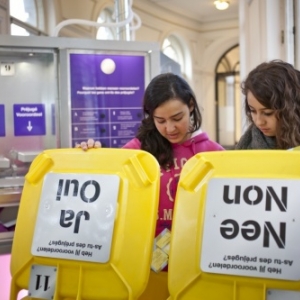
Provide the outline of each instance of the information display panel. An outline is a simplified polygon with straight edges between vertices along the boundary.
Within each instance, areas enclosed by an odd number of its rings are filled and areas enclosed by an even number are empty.
[[[87,52],[83,53],[75,53],[69,52],[70,81],[70,93],[72,132],[72,145],[73,145],[89,138],[101,141],[103,147],[112,147],[116,148],[121,147],[128,141],[134,137],[136,133],[143,116],[142,111],[142,101],[145,85],[145,65],[146,61],[143,54],[109,54],[91,53]]]

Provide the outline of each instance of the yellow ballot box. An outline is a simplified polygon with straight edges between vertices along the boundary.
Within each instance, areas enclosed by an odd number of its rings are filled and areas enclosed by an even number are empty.
[[[38,155],[32,164],[26,177],[19,210],[13,244],[11,260],[11,272],[12,278],[10,299],[15,300],[19,291],[23,289],[28,290],[30,299],[74,299],[78,300],[101,299],[137,299],[145,289],[148,281],[157,214],[160,176],[159,165],[153,156],[141,150],[115,149],[104,149],[91,149],[87,152],[77,149],[67,149],[47,150]]]
[[[201,153],[188,160],[184,166],[180,178],[175,202],[170,249],[168,282],[170,299],[225,300],[283,300],[300,299],[300,151],[265,150],[249,151],[226,151]]]

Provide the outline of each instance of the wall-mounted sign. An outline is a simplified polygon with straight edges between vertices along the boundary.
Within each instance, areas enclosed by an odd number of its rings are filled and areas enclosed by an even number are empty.
[[[45,300],[54,298],[55,290],[57,279],[57,268],[52,266],[48,266],[38,265],[34,264],[36,265],[32,265],[30,275],[29,290],[28,290],[30,297],[35,298],[45,299]]]
[[[45,108],[43,104],[14,104],[13,109],[14,107],[14,132],[15,136],[33,136],[44,135],[46,134],[45,117]]]
[[[1,76],[13,76],[15,73],[15,64],[12,62],[1,62],[0,71]]]
[[[200,268],[205,272],[245,276],[282,279],[300,281],[300,275],[300,200],[299,180],[285,179],[262,179],[214,178],[209,182],[207,191],[205,216]]]
[[[70,76],[71,104],[72,130],[72,141],[73,145],[88,138],[92,138],[96,140],[100,140],[104,147],[120,147],[135,136],[138,127],[142,118],[142,101],[145,84],[145,60],[144,56],[124,55],[82,54],[73,53],[70,56]]]

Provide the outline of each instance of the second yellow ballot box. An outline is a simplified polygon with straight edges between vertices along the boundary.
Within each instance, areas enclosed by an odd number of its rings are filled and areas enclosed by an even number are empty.
[[[300,155],[300,151],[252,150],[250,151],[227,151],[200,153],[189,160],[184,166],[180,178],[175,203],[170,249],[168,282],[171,300],[217,300],[257,300],[300,299]]]

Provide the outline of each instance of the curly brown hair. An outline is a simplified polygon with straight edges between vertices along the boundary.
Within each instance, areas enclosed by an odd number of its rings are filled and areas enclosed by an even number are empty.
[[[151,80],[144,93],[143,104],[144,117],[136,137],[141,141],[141,149],[150,152],[158,161],[161,167],[165,169],[173,165],[173,151],[172,144],[164,137],[160,134],[155,125],[153,115],[155,109],[167,101],[173,99],[177,99],[181,101],[189,107],[193,106],[193,110],[190,114],[191,120],[191,133],[194,132],[200,128],[202,121],[202,117],[194,93],[188,83],[181,77],[172,73],[165,73],[157,76]]]
[[[247,96],[249,90],[253,95],[264,107],[275,110],[275,115],[277,119],[276,136],[277,149],[288,149],[300,145],[300,72],[290,64],[281,60],[271,60],[273,61],[263,63],[259,65],[249,73],[246,79],[241,85],[242,91],[245,96],[245,112],[249,122],[253,124],[250,109],[248,105]]]

